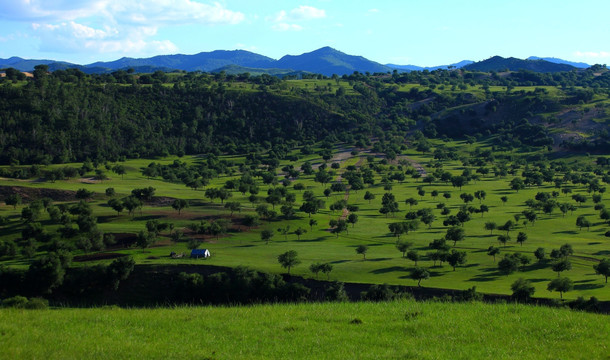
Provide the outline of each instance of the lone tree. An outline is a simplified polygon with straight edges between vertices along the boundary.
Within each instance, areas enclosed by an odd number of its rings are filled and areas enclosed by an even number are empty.
[[[453,267],[453,271],[455,271],[458,265],[462,265],[466,263],[466,256],[467,256],[465,251],[462,251],[452,250],[450,254],[447,257],[447,262]]]
[[[610,275],[610,259],[605,259],[601,260],[599,264],[593,265],[593,269],[595,270],[596,274],[601,275],[605,277],[605,282],[608,283],[608,278]]]
[[[445,237],[447,241],[453,241],[455,246],[458,241],[460,241],[464,240],[465,236],[465,232],[463,228],[455,226],[453,226],[447,230]]]
[[[268,244],[269,242],[272,238],[274,234],[273,231],[269,230],[263,230],[261,233],[261,240]]]
[[[523,244],[528,238],[527,234],[523,232],[519,232],[516,241],[522,246]]]
[[[421,281],[424,280],[429,279],[430,275],[429,271],[427,269],[419,267],[415,267],[412,271],[410,275],[411,278],[417,281],[418,281],[418,287],[421,287]]]
[[[178,211],[180,216],[181,213],[181,210],[189,207],[189,204],[187,200],[183,199],[176,199],[172,204],[172,208]]]
[[[538,247],[534,252],[534,254],[537,259],[539,263],[544,261],[546,256],[545,249],[541,247]]]
[[[397,242],[395,246],[396,246],[397,250],[401,252],[404,259],[405,255],[405,254],[409,248],[413,245],[411,242],[401,241],[402,242]]]
[[[518,301],[522,302],[526,302],[532,297],[535,292],[535,288],[530,281],[520,278],[511,285],[511,289],[513,292],[512,296]]]
[[[497,224],[494,222],[489,221],[491,222],[485,222],[485,230],[489,230],[490,231],[490,235],[493,235],[493,229],[494,231],[497,227]]]
[[[11,206],[13,206],[15,210],[16,208],[16,207],[22,203],[22,199],[20,195],[18,194],[10,194],[5,200],[5,204]]]
[[[364,245],[358,245],[355,250],[357,254],[359,254],[363,255],[363,259],[366,260],[366,254],[368,250],[368,246]]]
[[[496,247],[492,246],[490,246],[487,251],[487,253],[488,255],[493,257],[493,261],[495,262],[496,258],[496,254],[497,256],[500,252],[500,249]]]
[[[309,266],[309,270],[316,275],[316,279],[318,279],[318,275],[322,270],[322,263],[313,263]]]
[[[564,298],[562,296],[564,292],[572,291],[573,287],[573,282],[571,279],[567,278],[560,278],[562,277],[554,279],[547,285],[547,290],[550,291],[556,291],[560,293],[560,299]]]
[[[561,272],[569,270],[571,270],[572,266],[570,261],[569,260],[564,258],[556,262],[552,265],[552,270],[556,272],[559,278]]]
[[[417,267],[417,263],[421,258],[420,254],[415,250],[409,250],[406,255],[409,260],[413,261],[415,266]]]
[[[295,266],[301,263],[301,262],[298,258],[298,253],[294,250],[290,250],[282,254],[278,255],[277,259],[281,266],[288,269],[288,273],[290,276],[290,273],[291,267]]]

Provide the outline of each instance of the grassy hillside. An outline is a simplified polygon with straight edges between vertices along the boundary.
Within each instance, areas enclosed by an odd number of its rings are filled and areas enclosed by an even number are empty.
[[[510,304],[454,303],[400,301],[387,303],[360,303],[285,305],[270,305],[246,307],[185,307],[169,309],[144,309],[130,310],[117,308],[44,310],[40,311],[0,310],[0,345],[3,349],[1,357],[6,359],[29,358],[62,359],[70,358],[111,359],[139,358],[156,359],[178,358],[187,359],[336,359],[340,358],[467,359],[607,359],[610,352],[607,342],[610,325],[607,316],[580,313],[561,309],[532,307]]]
[[[375,175],[375,185],[349,193],[348,203],[359,207],[359,221],[337,236],[329,232],[329,220],[340,218],[341,212],[328,210],[331,204],[346,197],[344,193],[334,193],[327,198],[321,193],[328,187],[314,181],[314,175],[301,175],[287,188],[296,195],[295,217],[289,220],[282,217],[277,206],[278,217],[271,221],[263,219],[259,226],[249,229],[238,225],[245,214],[254,214],[254,206],[245,195],[233,190],[230,200],[241,203],[241,211],[231,216],[218,200],[210,201],[203,190],[193,190],[181,184],[164,181],[158,177],[149,179],[140,173],[139,168],[147,165],[150,160],[133,160],[123,163],[127,171],[123,178],[113,174],[111,179],[91,184],[83,183],[83,179],[49,182],[2,180],[0,185],[73,190],[83,187],[98,193],[90,203],[101,231],[111,234],[134,234],[144,229],[149,219],[173,223],[176,230],[185,231],[186,239],[175,244],[170,242],[168,231],[161,232],[156,245],[146,249],[113,247],[105,251],[132,255],[138,264],[208,264],[234,267],[244,265],[258,270],[275,273],[285,272],[276,261],[278,255],[289,250],[296,250],[302,263],[292,269],[292,274],[315,277],[308,269],[313,262],[327,262],[333,264],[330,280],[366,283],[383,283],[415,286],[417,282],[408,277],[415,264],[402,256],[395,246],[397,238],[390,233],[388,224],[405,221],[406,212],[429,208],[436,217],[430,228],[421,223],[418,229],[402,236],[421,256],[418,266],[428,268],[431,278],[422,282],[423,286],[441,288],[464,289],[476,286],[480,292],[511,294],[510,285],[520,277],[529,279],[536,288],[536,297],[559,298],[559,294],[546,291],[547,283],[558,276],[548,263],[537,263],[532,253],[539,247],[545,248],[547,254],[565,244],[573,246],[572,269],[561,274],[574,280],[574,291],[563,295],[567,298],[596,296],[601,301],[610,300],[610,290],[602,276],[596,275],[592,266],[608,255],[607,223],[601,220],[585,187],[575,184],[565,185],[575,194],[584,194],[589,200],[573,212],[563,216],[557,208],[550,214],[539,213],[536,223],[523,224],[524,216],[510,233],[511,240],[504,244],[498,243],[498,235],[506,232],[497,230],[492,233],[484,228],[485,223],[491,221],[501,225],[528,208],[524,202],[540,193],[559,190],[549,183],[529,187],[518,192],[511,190],[509,184],[514,176],[496,177],[490,174],[482,176],[459,189],[439,180],[430,184],[408,177],[402,183],[393,182],[391,191],[384,190],[381,180],[391,166],[396,170],[399,160],[421,164],[430,172],[431,155],[405,150],[394,165],[380,165],[378,157],[370,164],[366,153],[351,156],[348,151],[335,152],[335,160],[342,157],[335,179],[350,166],[381,166],[387,169]],[[444,236],[448,228],[442,224],[446,217],[436,205],[443,202],[455,215],[463,203],[459,195],[482,190],[486,192],[485,199],[473,201],[470,205],[478,208],[481,202],[489,207],[489,212],[471,215],[471,220],[464,224],[466,239],[451,247],[467,253],[467,263],[454,270],[447,264],[440,266],[428,258],[429,243]],[[145,204],[142,209],[129,216],[126,211],[119,215],[105,204],[109,198],[103,195],[105,188],[114,187],[118,198],[128,195],[133,188],[145,186],[156,187],[156,195],[188,199],[192,204],[179,215],[168,203]],[[196,234],[188,229],[189,224],[222,217],[232,221],[232,230],[218,238]],[[170,259],[169,251],[189,253],[186,240],[193,237],[203,239],[213,255],[210,260]],[[313,227],[309,226],[310,216],[297,209],[303,201],[304,190],[296,191],[291,186],[300,182],[327,205],[311,218],[318,222]],[[0,215],[9,217],[10,222],[2,228],[3,239],[15,239],[18,243],[24,225],[18,220],[22,205],[13,210],[12,206],[0,206]],[[498,262],[504,254],[522,253],[530,258],[530,264],[507,276],[498,271]],[[383,195],[386,191],[394,194],[399,204],[399,211],[395,216],[379,214]],[[459,161],[444,161],[444,169],[456,176],[465,168]],[[207,188],[221,188],[227,180],[238,179],[240,174],[215,177]],[[305,160],[321,164],[320,155],[308,155],[296,162],[282,161],[281,165],[292,164],[298,169]],[[489,149],[487,144],[447,143],[462,150]],[[28,266],[31,260],[18,256],[3,264],[24,268]],[[583,215],[593,222],[590,229],[576,227],[576,217]],[[40,220],[52,234],[58,227],[43,213]],[[266,229],[276,234],[268,244],[261,240],[261,232]],[[355,252],[357,245],[368,245],[367,260]],[[491,245],[501,248],[495,261],[486,252]],[[261,203],[272,185],[264,185],[259,180]],[[521,245],[515,241],[518,232],[525,232],[529,238]],[[569,195],[560,194],[556,201],[576,204]],[[244,161],[244,157],[222,157],[238,165]],[[412,197],[419,201],[411,210],[404,200]],[[367,190],[377,197],[369,203],[363,197]],[[587,165],[587,158],[580,157],[569,161]],[[308,232],[299,238],[293,232],[300,227]],[[198,163],[197,157],[184,157],[183,162]],[[291,226],[286,237],[276,230]],[[75,262],[73,266],[87,266],[93,262]],[[608,197],[604,196],[600,202],[610,207]],[[170,164],[174,157],[155,161]],[[431,196],[433,189],[440,193],[436,198]],[[418,196],[419,185],[426,193]],[[441,195],[446,192],[452,196],[449,200]],[[507,196],[508,200],[504,205],[500,196]],[[78,239],[68,239],[67,242],[76,243]],[[82,251],[76,250],[75,255],[83,255]]]

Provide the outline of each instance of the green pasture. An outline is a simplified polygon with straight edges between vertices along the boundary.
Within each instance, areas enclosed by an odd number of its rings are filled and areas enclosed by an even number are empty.
[[[185,307],[154,309],[97,308],[93,309],[60,309],[31,311],[11,309],[0,309],[0,345],[3,359],[73,359],[77,358],[98,359],[327,359],[351,358],[376,359],[606,359],[610,351],[607,341],[610,325],[607,316],[550,308],[505,304],[417,302],[404,300],[385,303],[340,303],[281,305],[262,305],[239,307]]]

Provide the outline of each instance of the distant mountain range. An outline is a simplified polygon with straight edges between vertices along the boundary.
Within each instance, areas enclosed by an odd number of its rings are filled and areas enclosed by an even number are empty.
[[[350,74],[356,71],[363,73],[384,73],[396,70],[402,72],[458,68],[474,71],[528,70],[538,72],[553,72],[587,68],[588,64],[571,62],[554,58],[531,57],[526,60],[496,56],[489,59],[477,62],[466,60],[453,64],[430,67],[424,67],[412,65],[382,64],[369,60],[361,56],[350,55],[329,47],[324,47],[317,50],[299,55],[286,55],[278,60],[244,50],[202,52],[194,55],[161,55],[148,58],[131,58],[125,57],[111,62],[97,62],[86,65],[82,65],[59,61],[25,59],[18,57],[12,57],[8,59],[0,59],[0,68],[12,67],[21,71],[32,71],[36,65],[48,65],[51,71],[77,68],[86,73],[107,73],[119,70],[133,69],[137,72],[153,72],[157,70],[167,71],[176,70],[212,72],[224,71],[231,74],[247,72],[254,74],[265,73],[278,76],[291,75],[298,75],[304,72],[323,74],[328,76]]]
[[[474,62],[470,60],[464,60],[457,63],[452,64],[448,65],[444,65],[429,67],[424,67],[413,65],[406,65],[386,64],[388,67],[399,70],[406,71],[420,71],[427,70],[431,71],[441,69],[447,69],[452,68],[459,69]]]

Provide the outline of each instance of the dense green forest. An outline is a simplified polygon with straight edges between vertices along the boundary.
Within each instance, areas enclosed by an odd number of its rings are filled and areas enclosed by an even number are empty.
[[[608,130],[592,128],[585,137],[567,138],[558,143],[548,125],[561,123],[566,112],[577,113],[580,119],[569,119],[575,133],[582,133],[577,122],[590,118],[602,126],[607,119],[610,72],[598,65],[583,71],[544,74],[523,71],[510,73],[486,73],[442,70],[391,74],[359,74],[328,78],[321,75],[311,75],[305,80],[280,79],[267,75],[260,76],[195,73],[170,73],[136,74],[124,71],[100,75],[87,75],[76,69],[59,70],[49,74],[42,64],[34,72],[34,77],[24,79],[21,73],[8,68],[0,86],[0,164],[47,164],[86,160],[113,161],[124,158],[207,153],[249,153],[278,147],[312,143],[326,139],[361,146],[375,137],[385,151],[396,151],[396,140],[418,129],[428,138],[460,138],[490,134],[501,134],[499,145],[506,148],[559,146],[590,151],[607,151],[609,146]]]

